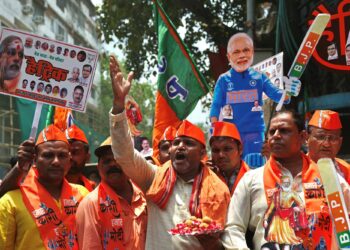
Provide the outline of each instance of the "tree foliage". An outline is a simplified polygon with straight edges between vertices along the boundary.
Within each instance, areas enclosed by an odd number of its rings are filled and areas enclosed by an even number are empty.
[[[133,97],[140,107],[143,117],[143,121],[136,127],[143,132],[142,136],[145,136],[152,139],[153,120],[155,101],[154,95],[155,91],[155,86],[149,83],[142,83],[134,80],[129,94]],[[112,105],[113,98],[111,82],[109,71],[109,58],[105,55],[101,55],[101,79],[100,94],[99,105],[101,120],[105,121],[109,121],[108,114],[110,109]],[[109,131],[109,126],[108,122],[105,123],[105,131]],[[122,61],[122,72],[126,75],[124,67]]]
[[[225,46],[229,37],[236,32],[242,30],[244,25],[244,18],[245,0],[178,0],[174,1],[158,0],[162,4],[166,12],[177,28],[186,31],[183,38],[194,57],[194,59],[200,69],[209,80],[209,64],[207,58],[208,48],[212,51],[217,51],[220,46]],[[134,70],[137,78],[142,75],[147,76],[151,73],[154,74],[157,72],[150,72],[149,68],[155,68],[157,55],[157,41],[156,30],[152,12],[154,3],[150,0],[104,0],[102,5],[98,11],[98,18],[100,34],[106,43],[110,43],[115,36],[117,39],[116,46],[123,50],[126,58],[125,65],[128,70]],[[207,43],[206,48],[201,48],[199,44]]]

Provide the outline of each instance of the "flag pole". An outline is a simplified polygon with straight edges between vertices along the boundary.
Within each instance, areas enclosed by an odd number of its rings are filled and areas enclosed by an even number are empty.
[[[36,133],[37,135],[38,126],[40,118],[42,108],[43,104],[41,102],[37,102],[34,116],[33,120],[30,134],[30,138],[33,138],[35,141]]]

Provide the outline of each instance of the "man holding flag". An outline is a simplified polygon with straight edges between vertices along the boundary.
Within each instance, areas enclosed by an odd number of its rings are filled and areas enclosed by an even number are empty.
[[[201,129],[187,121],[183,121],[178,129],[170,151],[170,159],[160,169],[149,163],[134,149],[126,119],[124,105],[126,96],[130,90],[133,73],[129,74],[127,80],[123,78],[116,58],[110,57],[110,70],[114,95],[113,106],[110,115],[110,126],[113,152],[115,159],[120,165],[124,173],[139,186],[146,195],[148,209],[148,219],[146,242],[146,249],[183,249],[216,249],[218,235],[198,237],[194,236],[183,237],[169,235],[167,231],[191,216],[202,217],[206,216],[221,224],[225,223],[227,207],[230,199],[229,190],[214,172],[200,161],[206,152],[205,147],[205,136]]]
[[[156,9],[156,18],[155,22],[157,26],[158,40],[158,90],[156,96],[155,117],[153,133],[153,141],[154,155],[157,156],[159,150],[157,146],[161,137],[168,126],[172,126],[178,128],[180,124],[192,111],[195,107],[199,99],[207,93],[209,89],[207,84],[203,76],[198,70],[191,57],[185,45],[179,36],[176,30],[157,0],[154,0],[154,5]]]

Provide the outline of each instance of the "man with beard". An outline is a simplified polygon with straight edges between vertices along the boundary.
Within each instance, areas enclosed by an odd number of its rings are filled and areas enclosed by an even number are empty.
[[[275,113],[271,120],[271,124],[267,133],[269,146],[271,150],[271,157],[264,167],[246,173],[238,184],[230,203],[225,230],[222,240],[225,249],[248,249],[245,234],[247,230],[253,232],[253,249],[267,249],[271,246],[287,244],[291,244],[290,238],[291,234],[286,233],[281,227],[284,222],[274,223],[275,228],[267,227],[271,218],[268,214],[271,204],[281,204],[282,200],[286,202],[279,209],[278,216],[285,218],[290,210],[281,211],[283,207],[289,208],[289,199],[283,200],[292,193],[286,193],[287,196],[282,197],[274,195],[283,184],[283,176],[288,176],[293,192],[297,193],[302,203],[296,205],[304,208],[308,219],[301,224],[296,222],[302,221],[300,217],[289,225],[289,231],[293,230],[296,237],[290,247],[292,249],[315,249],[322,237],[326,243],[327,249],[338,249],[334,232],[321,179],[316,164],[307,156],[302,153],[301,148],[306,136],[303,119],[289,110]],[[350,201],[349,186],[343,178],[339,176],[345,199],[349,208]],[[269,233],[273,232],[282,232],[277,237]],[[315,223],[322,220],[325,224]],[[275,198],[280,198],[278,202]]]
[[[112,149],[116,160],[122,168],[123,172],[133,180],[146,194],[148,209],[148,220],[146,244],[146,249],[216,249],[216,245],[218,236],[209,235],[205,237],[190,236],[186,237],[176,235],[171,236],[167,231],[192,216],[201,217],[207,216],[221,224],[225,223],[227,206],[230,199],[229,192],[226,185],[205,165],[200,161],[206,152],[205,147],[205,136],[201,129],[187,121],[183,121],[178,129],[170,151],[170,160],[159,168],[149,163],[134,149],[126,119],[124,105],[126,96],[130,90],[133,73],[129,74],[127,79],[123,78],[119,65],[115,58],[110,56],[110,71],[114,96],[113,105],[110,115],[110,124],[112,143]]]
[[[250,170],[249,166],[241,159],[241,157],[243,150],[240,135],[235,125],[231,123],[223,122],[215,122],[213,126],[213,130],[212,135],[209,142],[210,144],[212,156],[212,163],[214,167],[218,169],[217,173],[221,179],[225,182],[229,189],[231,194],[232,195],[236,187],[240,180],[246,172]]]
[[[79,248],[84,250],[115,249],[124,249],[143,250],[145,246],[147,221],[146,202],[145,198],[141,190],[124,174],[119,165],[114,158],[111,146],[111,138],[109,137],[95,150],[95,154],[98,158],[98,170],[101,177],[101,182],[99,186],[85,198],[79,206],[77,213],[77,225]]]
[[[15,36],[9,36],[4,39],[0,45],[0,91],[4,91],[14,93],[17,87],[18,81],[19,81],[22,62],[24,55],[24,49],[22,41],[19,37]]]
[[[263,93],[276,102],[279,101],[282,95],[282,90],[274,86],[266,75],[256,71],[250,67],[253,62],[254,50],[253,41],[246,33],[237,33],[228,40],[227,53],[228,60],[231,66],[230,70],[220,76],[215,86],[213,100],[210,113],[210,117],[211,123],[218,121],[220,112],[225,105],[230,105],[234,115],[227,119],[224,117],[223,121],[234,123],[239,130],[243,146],[243,160],[250,159],[246,157],[249,153],[255,156],[259,159],[254,159],[250,162],[246,162],[252,167],[260,167],[265,161],[261,153],[262,148],[264,141],[264,131],[265,127],[263,110],[253,111],[254,103],[259,106],[263,106],[263,101],[262,97]],[[294,88],[299,92],[301,83],[297,79]],[[291,92],[291,87],[286,83],[286,89]],[[285,99],[289,101],[289,97]]]
[[[88,141],[84,133],[80,128],[75,125],[73,125],[66,129],[65,133],[70,145],[71,161],[71,167],[69,171],[66,176],[69,183],[73,183],[82,185],[86,187],[90,192],[95,188],[96,184],[92,181],[86,178],[82,173],[86,163],[89,162],[90,158],[89,146]]]
[[[350,165],[345,161],[336,157],[342,145],[342,141],[343,139],[341,135],[342,125],[338,113],[334,111],[328,110],[316,110],[311,119],[308,125],[308,138],[307,142],[309,151],[308,156],[315,162],[322,158],[332,158],[337,168],[337,172],[344,177],[344,179],[350,184]]]
[[[65,131],[65,135],[69,142],[70,146],[71,166],[66,176],[67,182],[77,184],[84,186],[87,190],[91,192],[95,188],[96,184],[92,181],[86,178],[82,173],[83,169],[85,165],[90,159],[89,146],[84,132],[75,125],[73,125]],[[0,186],[0,198],[7,192],[18,188],[21,181],[26,177],[28,170],[26,165],[17,164],[16,166],[11,169],[9,173],[5,176],[1,185]],[[23,142],[23,147],[30,148],[33,143],[34,143],[32,139]]]
[[[21,185],[19,189],[6,193],[0,200],[0,249],[35,249],[39,250],[50,249],[77,249],[75,214],[78,206],[82,199],[88,192],[84,187],[68,183],[64,177],[70,167],[70,155],[68,142],[63,132],[53,125],[49,125],[39,135],[36,143],[30,140],[26,141],[19,146],[18,155],[18,165],[24,165],[31,164],[34,158],[34,163],[24,181]]]

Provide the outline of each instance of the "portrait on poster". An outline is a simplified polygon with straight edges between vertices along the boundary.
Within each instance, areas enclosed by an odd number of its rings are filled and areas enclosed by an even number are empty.
[[[224,119],[233,119],[233,110],[230,104],[226,104],[226,105],[222,107],[221,113],[221,117]]]
[[[19,97],[49,104],[73,109],[77,111],[85,112],[87,100],[92,85],[97,63],[98,56],[98,52],[94,50],[73,45],[13,29],[3,28],[0,35],[0,93]]]
[[[283,80],[282,82],[283,76],[283,52],[282,52],[275,55],[264,60],[253,66],[254,70],[263,73],[269,78],[273,85],[281,89],[283,89]],[[268,98],[264,93],[263,95],[263,100],[269,99]],[[255,105],[254,110],[258,109]]]

